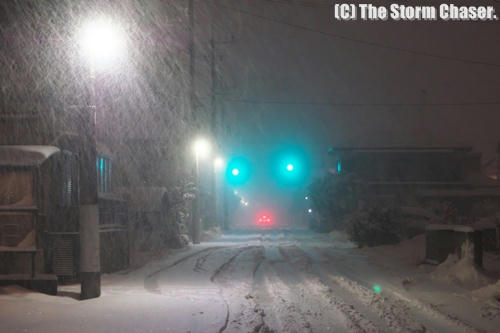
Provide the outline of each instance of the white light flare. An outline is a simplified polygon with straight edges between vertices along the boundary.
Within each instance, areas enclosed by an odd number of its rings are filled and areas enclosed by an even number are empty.
[[[210,152],[211,148],[210,144],[207,139],[201,138],[199,138],[194,141],[192,148],[197,158],[204,158],[208,156]]]
[[[221,170],[223,168],[224,164],[224,159],[221,157],[216,157],[214,160],[214,169],[217,170]]]
[[[117,63],[126,53],[126,41],[125,34],[121,26],[110,18],[105,16],[101,16],[88,21],[79,29],[77,39],[82,53],[85,58],[91,62],[93,66],[100,67],[108,67]]]

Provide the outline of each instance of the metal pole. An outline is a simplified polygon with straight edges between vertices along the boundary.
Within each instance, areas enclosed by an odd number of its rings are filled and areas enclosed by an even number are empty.
[[[228,223],[229,225],[228,216],[228,198],[228,190],[227,184],[226,186],[224,182],[222,189],[223,193],[223,231],[228,230]]]
[[[210,100],[211,114],[210,125],[212,134],[216,143],[220,145],[220,138],[218,125],[217,121],[216,98],[217,79],[216,66],[216,53],[214,35],[214,29],[213,18],[212,16],[210,27],[210,57],[211,79],[211,102]],[[221,226],[221,221],[219,221],[217,211],[218,213],[217,186],[217,172],[216,168],[214,164],[212,164],[213,169],[211,185],[211,189],[212,197],[210,201],[211,218],[214,226]]]
[[[199,166],[199,162],[198,153],[195,153],[196,157],[195,158],[195,183],[196,181],[195,188],[195,196],[193,204],[193,214],[192,218],[193,230],[193,244],[200,244],[200,234],[201,224],[199,211],[200,199],[199,201],[200,189],[200,183]]]
[[[217,226],[222,230],[222,221],[219,213],[220,201],[221,199],[219,194],[219,190],[217,186],[220,186],[218,182],[217,183],[218,172],[217,168],[214,164],[213,169],[213,192],[214,214],[214,225]]]
[[[197,124],[198,119],[195,115],[195,86],[194,88],[195,80],[195,58],[194,35],[194,0],[189,0],[188,5],[188,10],[189,32],[189,97],[190,105],[191,119]]]
[[[81,300],[99,297],[101,292],[100,283],[100,250],[99,227],[98,193],[97,184],[97,174],[96,115],[95,80],[94,66],[91,63],[90,70],[90,100],[89,111],[86,110],[84,120],[83,118],[82,148],[80,155],[80,200],[79,219],[80,241],[80,271],[79,276],[81,283]]]

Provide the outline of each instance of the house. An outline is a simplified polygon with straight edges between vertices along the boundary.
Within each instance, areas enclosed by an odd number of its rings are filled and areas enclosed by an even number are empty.
[[[78,280],[79,262],[79,167],[77,154],[70,150],[48,145],[0,145],[0,280],[12,282],[14,278],[27,286],[44,276],[51,281],[56,277],[61,281]],[[128,203],[112,190],[112,155],[99,149],[97,164],[98,176],[100,227],[100,251],[102,272],[114,272],[128,267],[129,259],[128,226]],[[50,294],[55,292],[52,284]]]
[[[471,147],[331,147],[328,153],[333,159],[333,172],[341,174],[354,174],[366,187],[368,196],[374,199],[388,199],[403,205],[418,206],[424,206],[437,202],[451,202],[459,211],[459,215],[469,218],[473,218],[473,209],[475,205],[488,200],[500,203],[500,183],[481,172],[481,154],[473,151]]]
[[[68,234],[77,233],[78,225],[75,216],[78,198],[78,166],[75,155],[53,146],[10,145],[0,147],[0,283],[16,283],[53,294],[57,292],[57,280],[54,274],[65,269],[73,271],[76,265],[77,247],[73,246],[70,248],[63,242],[64,238],[57,238],[56,233]]]

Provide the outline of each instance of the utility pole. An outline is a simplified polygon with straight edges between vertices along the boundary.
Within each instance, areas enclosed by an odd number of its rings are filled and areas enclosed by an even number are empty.
[[[199,120],[196,114],[195,109],[195,56],[194,33],[194,0],[188,0],[188,13],[189,35],[189,99],[191,116],[191,120],[197,129]],[[199,209],[200,201],[199,197],[200,195],[200,186],[199,165],[198,157],[196,157],[195,174],[195,192],[193,201],[191,227],[193,243],[198,245],[200,242],[200,237],[201,225]]]
[[[98,196],[97,181],[97,170],[96,163],[97,159],[96,136],[96,109],[95,86],[95,73],[93,64],[91,64],[90,71],[90,105],[83,111],[82,128],[82,145],[80,153],[80,204],[79,213],[80,247],[80,267],[79,278],[81,282],[81,300],[99,297],[101,292],[100,281],[100,255],[99,222]]]
[[[195,80],[195,61],[194,28],[194,0],[188,0],[188,7],[189,41],[189,101],[190,105],[191,119],[197,124],[198,119],[195,115],[195,86],[194,88]]]
[[[222,116],[219,116],[217,109],[217,89],[219,85],[218,83],[217,66],[217,55],[216,44],[228,44],[234,41],[233,35],[231,35],[231,39],[226,41],[220,41],[216,42],[215,38],[214,19],[213,14],[211,20],[210,41],[210,67],[211,85],[210,114],[210,124],[211,132],[218,145],[221,145],[222,137],[220,129],[222,125]],[[211,190],[213,198],[210,203],[211,207],[211,212],[216,223],[223,229],[227,229],[227,186],[223,183],[219,185],[223,195],[219,196],[217,194],[217,184],[216,179],[217,175],[215,167],[212,174],[211,186]],[[221,200],[222,202],[222,216],[217,216],[218,208]]]
[[[215,60],[216,56],[215,52],[214,31],[213,17],[212,15],[210,25],[210,65],[211,87],[210,112],[210,127],[213,138],[217,146],[220,146],[220,138],[218,134],[216,107],[216,65]],[[211,189],[210,212],[210,217],[214,226],[219,224],[217,213],[218,200],[217,191],[217,174],[215,164],[211,163],[212,170],[211,174],[210,191]]]

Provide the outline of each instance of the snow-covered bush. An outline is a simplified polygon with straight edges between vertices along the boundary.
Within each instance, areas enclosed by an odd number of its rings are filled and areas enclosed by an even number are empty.
[[[355,182],[355,175],[328,174],[322,178],[316,180],[308,187],[314,211],[319,215],[319,226],[317,226],[318,231],[327,232],[336,229],[341,229],[344,215],[354,212],[358,207],[359,194],[362,193],[359,183]]]
[[[344,228],[350,239],[360,247],[367,246],[374,246],[388,244],[394,244],[399,242],[405,237],[404,224],[399,209],[390,205],[378,204],[373,204],[345,217]]]
[[[192,182],[186,181],[181,181],[169,191],[170,200],[167,219],[169,232],[168,241],[169,247],[178,248],[185,246],[189,241],[189,230],[188,226],[190,225],[191,213],[190,215],[192,201],[194,198],[195,186]]]

